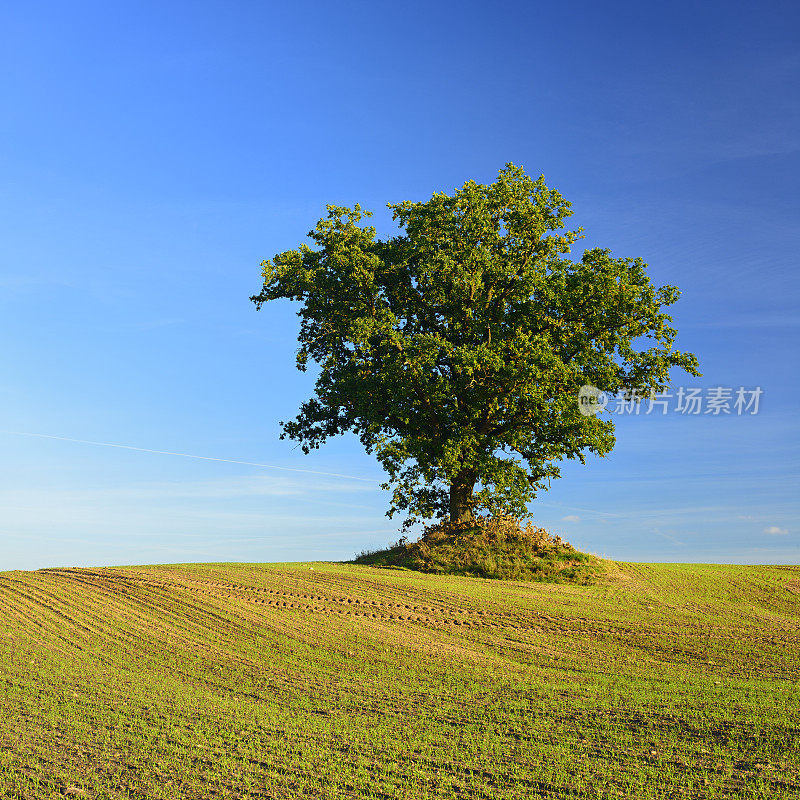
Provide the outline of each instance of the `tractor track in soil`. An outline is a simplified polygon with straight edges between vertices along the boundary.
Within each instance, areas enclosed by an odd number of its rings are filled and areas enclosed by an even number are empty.
[[[153,612],[164,619],[171,637],[182,631],[188,642],[205,628],[240,632],[243,620],[255,625],[263,622],[264,615],[274,611],[287,612],[286,619],[296,614],[335,616],[382,623],[403,623],[440,630],[458,629],[464,631],[505,633],[527,638],[538,634],[619,638],[664,636],[663,627],[638,623],[635,627],[624,622],[595,621],[587,617],[503,611],[488,609],[475,609],[437,600],[428,603],[388,601],[335,592],[305,591],[296,587],[256,586],[213,580],[146,576],[136,572],[111,568],[98,569],[58,568],[32,573],[91,590],[103,596],[109,616],[124,615],[123,607],[140,607],[146,621],[142,635],[153,636]],[[687,620],[681,627],[681,636],[699,639],[730,639],[743,637],[753,641],[770,641],[778,633],[789,643],[800,643],[800,629],[794,628],[779,632],[764,633],[745,627],[736,633]],[[48,591],[25,581],[23,592],[38,597]],[[85,625],[54,606],[50,609],[77,628]],[[158,601],[169,595],[170,608]],[[12,579],[5,578],[0,581],[0,590]],[[57,601],[56,592],[50,591],[51,600]],[[356,583],[354,588],[363,592],[364,587]],[[174,606],[180,607],[186,613],[179,613]],[[86,632],[98,633],[87,626]],[[198,619],[208,624],[200,627]]]

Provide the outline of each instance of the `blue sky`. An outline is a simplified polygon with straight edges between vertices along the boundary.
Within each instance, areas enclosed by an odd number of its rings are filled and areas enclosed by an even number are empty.
[[[278,420],[291,418],[313,383],[293,368],[297,319],[288,303],[257,312],[247,298],[259,288],[260,260],[299,244],[329,203],[361,204],[375,211],[379,232],[391,231],[384,203],[450,191],[470,177],[488,183],[508,160],[545,179],[574,203],[574,222],[588,231],[580,247],[609,246],[615,255],[644,257],[654,282],[676,284],[684,293],[674,311],[681,347],[700,356],[702,379],[675,374],[675,385],[763,388],[758,415],[619,417],[617,449],[610,457],[564,468],[564,477],[531,508],[536,522],[595,553],[631,560],[797,563],[800,558],[798,424],[798,180],[800,176],[800,13],[792,3],[292,3],[203,2],[59,3],[32,1],[0,11],[0,348],[0,569],[158,562],[340,559],[397,538],[397,522],[386,519],[378,466],[346,437],[307,457],[279,438]],[[20,435],[30,433],[308,470],[303,473]]]

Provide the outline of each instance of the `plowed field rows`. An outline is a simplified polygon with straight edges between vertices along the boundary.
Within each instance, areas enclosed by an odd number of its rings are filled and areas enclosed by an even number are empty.
[[[246,798],[793,798],[800,795],[800,568],[616,564],[599,586],[575,587],[433,576],[339,564],[254,565],[208,564],[0,573],[0,798],[191,798],[222,797]]]

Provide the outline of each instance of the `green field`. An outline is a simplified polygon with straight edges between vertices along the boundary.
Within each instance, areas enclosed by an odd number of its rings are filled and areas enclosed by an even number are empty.
[[[798,798],[800,788],[800,567],[610,564],[608,576],[593,587],[505,582],[348,565],[322,564],[211,564],[0,573],[0,797],[191,798],[573,798]]]

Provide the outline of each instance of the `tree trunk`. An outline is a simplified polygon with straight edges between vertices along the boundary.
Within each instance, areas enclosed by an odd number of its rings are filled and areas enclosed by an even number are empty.
[[[474,518],[472,506],[472,496],[475,483],[475,478],[468,473],[460,473],[450,486],[449,493],[450,521],[455,523],[468,522],[472,522]]]

